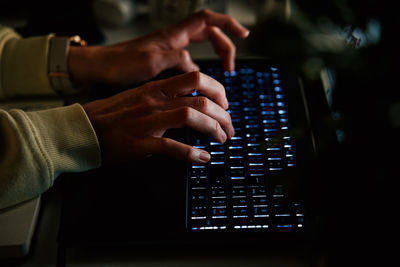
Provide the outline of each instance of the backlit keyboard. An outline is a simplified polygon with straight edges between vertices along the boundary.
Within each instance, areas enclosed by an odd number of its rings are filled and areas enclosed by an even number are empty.
[[[201,70],[225,85],[229,106],[229,110],[236,135],[222,145],[201,134],[191,131],[188,138],[189,143],[195,147],[207,150],[211,155],[211,160],[206,164],[193,164],[188,166],[188,196],[187,227],[191,230],[225,230],[260,229],[301,228],[304,224],[304,217],[300,203],[288,202],[285,193],[285,189],[282,184],[271,184],[268,178],[296,165],[295,143],[290,133],[290,125],[284,89],[278,68],[273,66],[252,67],[240,64],[233,73],[225,72],[220,67],[206,67]]]

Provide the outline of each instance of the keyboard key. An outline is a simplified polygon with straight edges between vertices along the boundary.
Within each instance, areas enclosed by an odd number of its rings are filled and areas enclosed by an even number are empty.
[[[245,186],[247,184],[246,181],[245,177],[243,176],[232,176],[230,181],[232,186]]]
[[[247,195],[247,191],[245,187],[233,187],[231,191],[232,197],[232,198],[239,197],[246,197]]]
[[[215,187],[217,188],[212,188],[211,192],[211,196],[212,198],[215,197],[225,197],[226,195],[226,191],[224,187]]]
[[[212,216],[210,221],[210,225],[212,225],[214,227],[218,227],[218,229],[226,229],[227,225],[227,216],[223,215],[219,216]]]
[[[248,201],[247,198],[243,197],[235,197],[237,198],[232,198],[232,206],[235,207],[239,207],[246,206],[248,205]]]
[[[260,197],[265,197],[267,194],[265,187],[257,187],[255,188],[251,188],[250,192],[253,197],[255,196]]]
[[[198,218],[200,217],[205,218],[207,214],[207,207],[205,206],[195,206],[197,207],[192,207],[191,211],[191,215],[192,217],[196,217]]]
[[[260,218],[263,217],[269,217],[269,211],[267,207],[262,206],[260,207],[254,207],[253,210],[253,216],[256,217]]]
[[[226,197],[223,196],[219,197],[214,197],[216,196],[212,197],[211,202],[211,206],[214,207],[218,207],[222,206],[226,207],[227,206],[227,202]]]
[[[229,158],[229,165],[232,166],[245,166],[245,163],[244,154],[243,154],[240,152],[235,155],[231,155]]]
[[[249,165],[250,163],[253,164],[263,164],[264,160],[264,155],[259,152],[261,151],[254,151],[256,152],[252,151],[254,152],[250,152],[248,153],[252,155],[251,156],[250,155],[248,159],[249,161]],[[253,166],[257,166],[255,165],[250,165]]]
[[[194,230],[200,229],[200,227],[205,227],[203,226],[207,225],[207,221],[206,217],[191,217],[191,222],[190,220],[191,228]]]
[[[262,206],[267,205],[268,202],[267,201],[266,197],[254,196],[255,197],[251,198],[251,202],[254,208],[254,206]]]
[[[285,163],[281,160],[275,160],[277,158],[273,158],[271,159],[275,159],[273,160],[268,160],[268,163],[267,164],[270,170],[272,169],[270,168],[273,168],[278,169],[276,168],[282,169],[284,167],[283,163]],[[281,159],[280,157],[279,159]]]
[[[243,166],[231,166],[229,171],[230,177],[245,177],[245,171]]]
[[[248,208],[246,207],[242,207],[238,208],[233,208],[233,218],[245,218],[249,216],[248,212]]]
[[[211,216],[214,217],[227,216],[227,209],[225,208],[212,208],[211,211]]]

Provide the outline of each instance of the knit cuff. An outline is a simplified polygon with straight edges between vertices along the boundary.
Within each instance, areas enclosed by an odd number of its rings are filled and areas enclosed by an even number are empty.
[[[44,157],[48,160],[53,169],[54,179],[60,174],[64,172],[80,172],[99,167],[101,164],[101,156],[99,144],[94,130],[82,106],[78,104],[75,104],[70,106],[34,112],[26,112],[33,125],[34,133],[37,137],[38,142],[42,149]]]

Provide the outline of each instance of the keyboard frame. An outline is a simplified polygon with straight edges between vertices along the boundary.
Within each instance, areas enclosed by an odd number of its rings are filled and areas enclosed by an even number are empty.
[[[287,110],[290,124],[294,127],[303,127],[302,140],[295,140],[298,138],[292,137],[299,151],[297,156],[302,157],[294,167],[287,168],[270,180],[285,179],[282,183],[291,187],[290,189],[296,197],[300,197],[304,193],[297,189],[301,187],[301,182],[299,178],[304,171],[301,166],[302,161],[311,159],[312,155],[315,151],[311,148],[313,142],[310,127],[307,121],[304,95],[301,91],[299,80],[294,76],[290,77],[283,69],[280,69],[280,78],[283,84],[286,101],[288,105]],[[296,227],[278,227],[269,225],[265,228],[263,224],[244,225],[238,225],[230,224],[225,227],[220,227],[212,225],[199,226],[196,230],[191,222],[190,197],[190,189],[191,163],[187,167],[186,190],[186,231],[191,235],[201,239],[206,236],[208,238],[213,237],[213,239],[222,239],[233,236],[247,236],[247,238],[251,236],[255,239],[262,239],[266,236],[276,235],[280,236],[279,239],[284,235],[293,239],[293,237],[306,236],[309,231],[313,226],[314,222],[308,219],[307,211],[303,206],[301,211],[291,210],[291,216],[296,216],[302,220],[298,221]],[[267,59],[241,59],[237,61],[237,69],[244,65],[249,64],[263,67],[266,66],[275,66]],[[197,62],[203,71],[205,66],[213,66],[220,67],[220,62],[215,60],[205,60]],[[283,192],[275,192],[277,196]],[[266,187],[270,188],[270,184]],[[285,215],[281,214],[275,213],[278,215]],[[275,197],[271,196],[268,199]]]

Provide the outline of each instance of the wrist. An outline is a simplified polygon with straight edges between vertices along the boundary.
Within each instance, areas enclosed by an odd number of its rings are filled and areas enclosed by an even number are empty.
[[[68,66],[70,74],[71,81],[75,84],[87,87],[91,87],[92,85],[102,83],[103,76],[103,72],[102,67],[104,66],[102,62],[102,47],[98,46],[83,47],[75,46],[70,48],[68,59]]]

